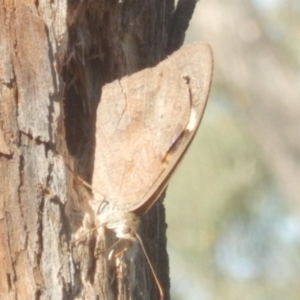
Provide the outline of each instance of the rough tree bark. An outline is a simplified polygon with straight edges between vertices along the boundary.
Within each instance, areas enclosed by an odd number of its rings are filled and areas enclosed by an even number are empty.
[[[157,288],[144,257],[137,246],[134,251],[138,251],[135,262],[137,283],[127,278],[120,291],[117,286],[120,281],[107,264],[107,255],[95,253],[96,246],[91,238],[85,243],[72,243],[72,238],[82,224],[83,216],[89,209],[85,200],[89,191],[84,189],[68,169],[67,164],[85,181],[90,182],[93,169],[95,118],[96,107],[101,97],[101,87],[108,82],[157,63],[181,45],[185,30],[179,31],[176,37],[175,25],[186,29],[196,1],[182,1],[191,4],[192,9],[175,14],[173,0],[124,0],[120,1],[108,0],[7,1],[1,0],[0,5],[0,171],[1,178],[0,221],[0,299],[159,299]],[[168,259],[166,251],[164,208],[159,202],[142,221],[141,234],[165,294],[165,299],[169,299]],[[182,41],[170,44],[170,37]]]

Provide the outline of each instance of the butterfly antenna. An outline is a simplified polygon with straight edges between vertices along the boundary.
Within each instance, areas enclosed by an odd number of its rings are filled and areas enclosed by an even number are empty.
[[[140,237],[137,233],[135,233],[136,237],[138,240],[141,246],[147,261],[152,273],[154,278],[159,291],[160,296],[160,300],[162,300],[164,299],[164,295],[163,290],[155,272],[155,271],[148,256],[143,243]]]
[[[66,164],[67,167],[76,178],[77,179],[85,186],[89,188],[93,191],[94,191],[104,197],[104,195],[100,192],[98,191],[83,179],[74,172],[68,164]]]
[[[84,238],[84,237],[97,229],[99,228],[97,227],[95,227],[91,229],[84,233],[79,237],[75,240],[71,242],[71,245],[77,244],[76,243]]]
[[[96,230],[101,226],[103,225],[99,225],[97,226],[96,226],[88,231],[84,233],[79,237],[75,240],[71,242],[71,245],[73,245],[77,243],[77,242],[81,240],[88,234]],[[120,243],[121,239],[119,239],[108,248],[104,251],[102,253],[108,252],[109,251],[113,248],[119,243]]]

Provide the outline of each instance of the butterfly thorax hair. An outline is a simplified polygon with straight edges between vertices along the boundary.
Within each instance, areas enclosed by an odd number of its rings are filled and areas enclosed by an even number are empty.
[[[136,232],[138,228],[140,221],[139,217],[133,212],[126,212],[118,207],[113,205],[113,201],[102,200],[99,207],[99,205],[92,205],[94,206],[96,226],[102,226],[115,232],[117,238],[134,241],[136,241]],[[97,201],[93,202],[96,204]]]

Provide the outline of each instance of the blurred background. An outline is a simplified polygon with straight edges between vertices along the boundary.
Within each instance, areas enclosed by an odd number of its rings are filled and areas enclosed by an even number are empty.
[[[168,242],[171,272],[172,300],[253,300],[300,300],[300,72],[300,0],[202,0],[198,4],[186,38],[186,44],[198,40],[211,44],[214,52],[214,76],[210,98],[202,124],[193,144],[172,180],[167,191],[166,205],[168,226]]]

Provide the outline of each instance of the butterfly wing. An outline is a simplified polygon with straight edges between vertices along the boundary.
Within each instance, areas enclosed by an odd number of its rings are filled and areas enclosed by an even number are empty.
[[[212,73],[212,56],[210,46],[197,43],[183,48],[153,68],[146,69],[103,86],[101,101],[97,110],[96,137],[96,146],[93,181],[93,186],[102,193],[111,204],[125,211],[134,211],[138,210],[142,213],[148,210],[164,190],[170,178],[191,142],[200,123],[205,107],[209,91]]]

